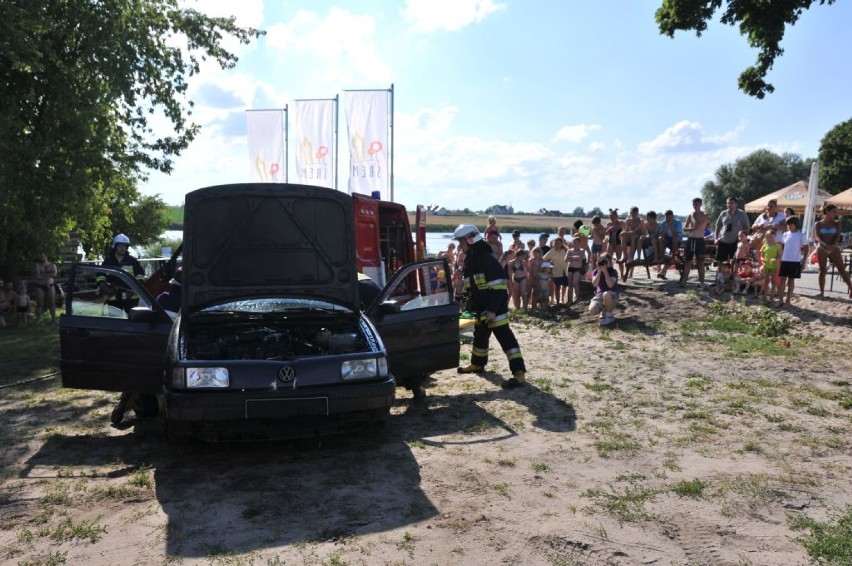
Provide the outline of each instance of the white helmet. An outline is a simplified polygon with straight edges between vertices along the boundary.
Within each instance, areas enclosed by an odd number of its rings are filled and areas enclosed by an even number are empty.
[[[472,244],[483,239],[482,235],[479,231],[477,227],[471,224],[461,224],[453,231],[453,239],[458,240],[462,240],[466,239],[468,243]]]
[[[112,246],[114,249],[117,244],[124,244],[128,246],[130,245],[130,241],[128,237],[126,235],[122,234],[117,234],[119,235],[116,235],[113,241]]]

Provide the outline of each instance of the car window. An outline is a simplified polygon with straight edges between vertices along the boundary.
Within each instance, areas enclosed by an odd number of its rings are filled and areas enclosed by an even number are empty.
[[[419,264],[413,268],[412,272],[399,281],[399,285],[390,290],[390,297],[401,304],[401,311],[407,311],[448,304],[452,301],[446,270],[446,264],[442,261],[436,261],[426,264]]]
[[[98,278],[103,276],[106,272],[100,268],[87,266],[78,266],[75,273],[73,288],[68,291],[72,294],[70,314],[77,316],[127,319],[129,310],[134,307],[138,306],[151,308],[151,304],[146,298],[139,295],[134,291],[136,284],[128,274],[122,272],[118,273],[113,271],[108,272],[105,285],[101,285]]]

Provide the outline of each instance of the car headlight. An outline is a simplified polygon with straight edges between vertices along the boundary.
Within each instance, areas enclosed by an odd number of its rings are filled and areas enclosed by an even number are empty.
[[[383,357],[375,358],[343,361],[341,365],[341,376],[343,380],[348,380],[372,378],[387,375],[387,359]]]
[[[199,368],[185,368],[186,388],[221,388],[229,386],[229,373],[227,368],[215,367],[203,367]]]

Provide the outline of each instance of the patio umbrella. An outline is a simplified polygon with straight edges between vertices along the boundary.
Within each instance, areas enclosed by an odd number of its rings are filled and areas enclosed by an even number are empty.
[[[809,198],[809,192],[808,183],[804,181],[799,181],[748,203],[744,207],[745,211],[751,213],[757,213],[764,212],[767,204],[773,198],[777,200],[779,210],[782,211],[786,208],[791,206],[798,215],[802,215],[805,211]],[[815,206],[820,206],[823,201],[831,196],[830,194],[817,188],[817,193]]]
[[[852,213],[852,187],[825,200],[828,203],[835,204],[842,213],[847,214]]]

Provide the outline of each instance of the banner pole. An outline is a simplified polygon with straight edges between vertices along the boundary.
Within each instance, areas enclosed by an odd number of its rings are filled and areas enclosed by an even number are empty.
[[[285,183],[289,183],[289,118],[288,105],[285,105],[284,110],[284,136],[285,144],[284,153],[285,175]]]
[[[339,95],[335,95],[333,100],[334,100],[334,155],[334,189],[339,191],[338,178],[339,148]]]
[[[391,82],[390,89],[390,115],[389,119],[390,131],[390,160],[389,172],[390,194],[390,201],[394,201],[394,155],[395,151],[394,140],[394,84]]]

